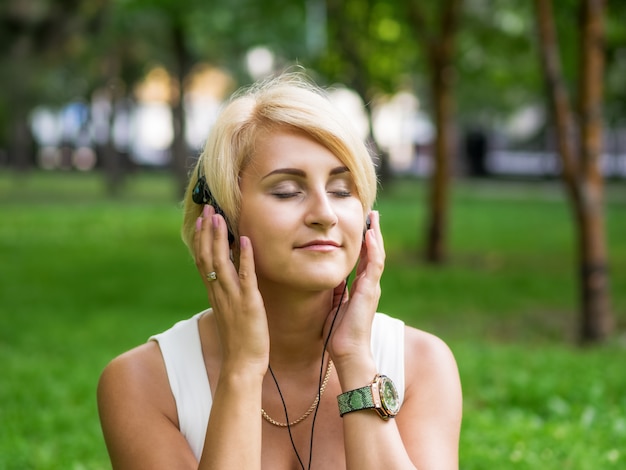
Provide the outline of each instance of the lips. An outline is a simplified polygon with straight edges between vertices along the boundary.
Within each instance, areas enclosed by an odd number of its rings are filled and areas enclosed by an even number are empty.
[[[307,248],[311,249],[315,248],[322,249],[326,249],[339,248],[340,246],[339,244],[331,240],[314,240],[300,245],[296,248]]]

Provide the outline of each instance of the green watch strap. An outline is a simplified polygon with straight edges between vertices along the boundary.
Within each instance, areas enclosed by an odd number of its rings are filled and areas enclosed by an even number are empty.
[[[367,409],[374,409],[375,407],[372,394],[371,385],[367,385],[358,389],[346,392],[341,394],[337,397],[340,415],[341,417],[347,413]]]

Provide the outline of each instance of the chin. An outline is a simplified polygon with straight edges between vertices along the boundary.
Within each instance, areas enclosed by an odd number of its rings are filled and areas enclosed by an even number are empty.
[[[291,289],[312,292],[318,292],[333,289],[339,285],[345,280],[348,274],[342,277],[342,272],[336,269],[331,274],[327,271],[323,272],[304,272],[300,271],[296,273],[283,273],[279,276],[266,279],[273,284],[277,284],[281,285],[286,289]]]
[[[257,274],[263,271],[265,275],[260,275],[261,278],[265,278],[269,283],[282,285],[287,289],[293,289],[312,292],[316,292],[333,289],[345,281],[348,276],[353,269],[353,266],[345,260],[330,260],[318,259],[314,261],[285,263],[281,266],[271,266],[271,269],[263,270],[257,267]]]
[[[323,274],[304,276],[298,280],[299,285],[307,290],[318,291],[333,289],[345,281],[349,274],[349,271],[344,274],[346,275],[338,274],[336,270],[334,273],[330,274],[327,272]]]

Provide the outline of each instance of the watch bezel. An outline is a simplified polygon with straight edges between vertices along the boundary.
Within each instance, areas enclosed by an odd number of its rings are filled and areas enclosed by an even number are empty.
[[[378,375],[372,385],[372,393],[374,400],[376,410],[383,419],[387,419],[391,417],[395,417],[398,413],[400,408],[399,396],[394,383],[388,376],[382,375]],[[390,390],[393,395],[393,399],[394,403],[389,403],[385,397],[386,390]]]

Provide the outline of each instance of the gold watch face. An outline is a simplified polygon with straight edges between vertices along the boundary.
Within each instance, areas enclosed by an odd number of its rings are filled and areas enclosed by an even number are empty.
[[[399,398],[396,387],[391,380],[387,376],[382,376],[380,384],[380,392],[382,405],[390,416],[394,416],[398,413],[400,406]]]

